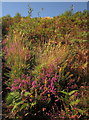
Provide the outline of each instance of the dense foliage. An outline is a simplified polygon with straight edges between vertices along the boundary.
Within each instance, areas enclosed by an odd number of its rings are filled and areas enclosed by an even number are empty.
[[[10,120],[33,120],[37,119],[38,120],[78,120],[76,119],[85,120],[89,120],[89,80],[88,82],[89,76],[89,34],[88,21],[89,15],[88,11],[84,10],[83,12],[77,12],[74,14],[70,11],[68,11],[63,14],[59,16],[56,16],[52,18],[48,17],[40,18],[42,17],[33,18],[29,17],[22,17],[18,12],[14,18],[10,17],[9,15],[2,18],[3,42],[2,40],[3,50],[3,102],[4,100],[3,107],[3,120],[7,119]]]

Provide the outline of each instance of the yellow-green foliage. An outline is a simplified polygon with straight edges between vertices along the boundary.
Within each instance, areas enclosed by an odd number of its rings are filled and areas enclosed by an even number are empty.
[[[56,60],[59,59],[59,63],[61,63],[65,58],[68,54],[69,50],[68,46],[67,45],[61,46],[61,43],[59,43],[56,45],[55,46],[55,42],[51,43],[47,42],[49,43],[47,44],[41,49],[44,49],[40,51],[40,54],[38,51],[37,56],[37,58],[38,64],[47,65],[49,65],[51,63],[56,65]]]

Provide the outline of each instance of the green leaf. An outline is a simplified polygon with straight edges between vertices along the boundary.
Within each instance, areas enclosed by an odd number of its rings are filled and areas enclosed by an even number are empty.
[[[88,42],[88,40],[81,40],[84,42]]]
[[[59,91],[62,93],[66,95],[68,95],[68,93],[64,91]]]
[[[27,109],[30,105],[28,103],[24,103],[21,107],[20,110]]]
[[[80,101],[78,98],[77,100],[70,103],[70,105],[77,105]]]
[[[12,111],[13,113],[14,111],[14,110],[18,108],[20,104],[21,105],[24,101],[19,101],[21,102],[16,103],[13,108]]]
[[[84,110],[80,109],[77,110],[83,115],[84,114]]]
[[[13,101],[19,100],[20,99],[20,95],[19,92],[13,91],[15,92],[12,92],[8,93],[6,100],[7,104],[13,104]]]
[[[36,105],[36,101],[32,103],[31,104],[31,108]]]
[[[70,92],[69,91],[69,95],[71,95],[78,91],[79,90],[74,90]]]
[[[26,113],[25,116],[26,116],[30,113]]]
[[[29,92],[25,92],[24,95],[26,97],[31,94]]]

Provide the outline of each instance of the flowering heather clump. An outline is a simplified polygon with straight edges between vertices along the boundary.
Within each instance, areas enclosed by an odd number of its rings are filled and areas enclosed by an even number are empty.
[[[31,78],[28,76],[23,74],[21,77],[22,78],[15,79],[12,84],[11,87],[11,91],[20,90],[20,91],[29,89],[31,86]]]
[[[43,86],[44,93],[45,92],[49,92],[56,93],[56,86],[57,88],[56,84],[58,81],[58,77],[57,72],[54,71],[56,71],[54,66],[51,64],[47,67],[49,68],[42,68],[42,71],[38,78],[40,80],[38,81],[40,85],[41,83]],[[41,84],[40,86],[42,87]]]
[[[19,64],[21,62],[25,63],[23,62],[26,61],[28,59],[29,59],[30,56],[28,55],[30,55],[28,49],[24,47],[24,45],[20,42],[15,42],[13,43],[12,44],[11,42],[10,47],[5,46],[4,49],[4,50],[6,54],[5,58],[8,59],[10,59],[10,61],[8,61],[11,66],[13,62],[13,64],[14,64],[18,63],[18,59],[19,60]],[[16,57],[17,59],[15,59]]]

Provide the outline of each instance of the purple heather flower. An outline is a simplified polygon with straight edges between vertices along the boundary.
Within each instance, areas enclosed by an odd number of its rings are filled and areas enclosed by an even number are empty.
[[[60,100],[56,99],[55,102],[59,101]]]
[[[36,87],[36,84],[34,80],[32,83],[32,86],[33,88]]]
[[[55,77],[53,77],[52,80],[54,82],[56,82],[57,78]]]
[[[26,80],[22,80],[22,83],[27,83],[27,81]]]
[[[12,91],[19,89],[19,86],[13,86],[11,90]]]
[[[22,86],[22,83],[20,83],[19,88]]]
[[[51,75],[50,74],[46,74],[46,77],[50,77]]]

